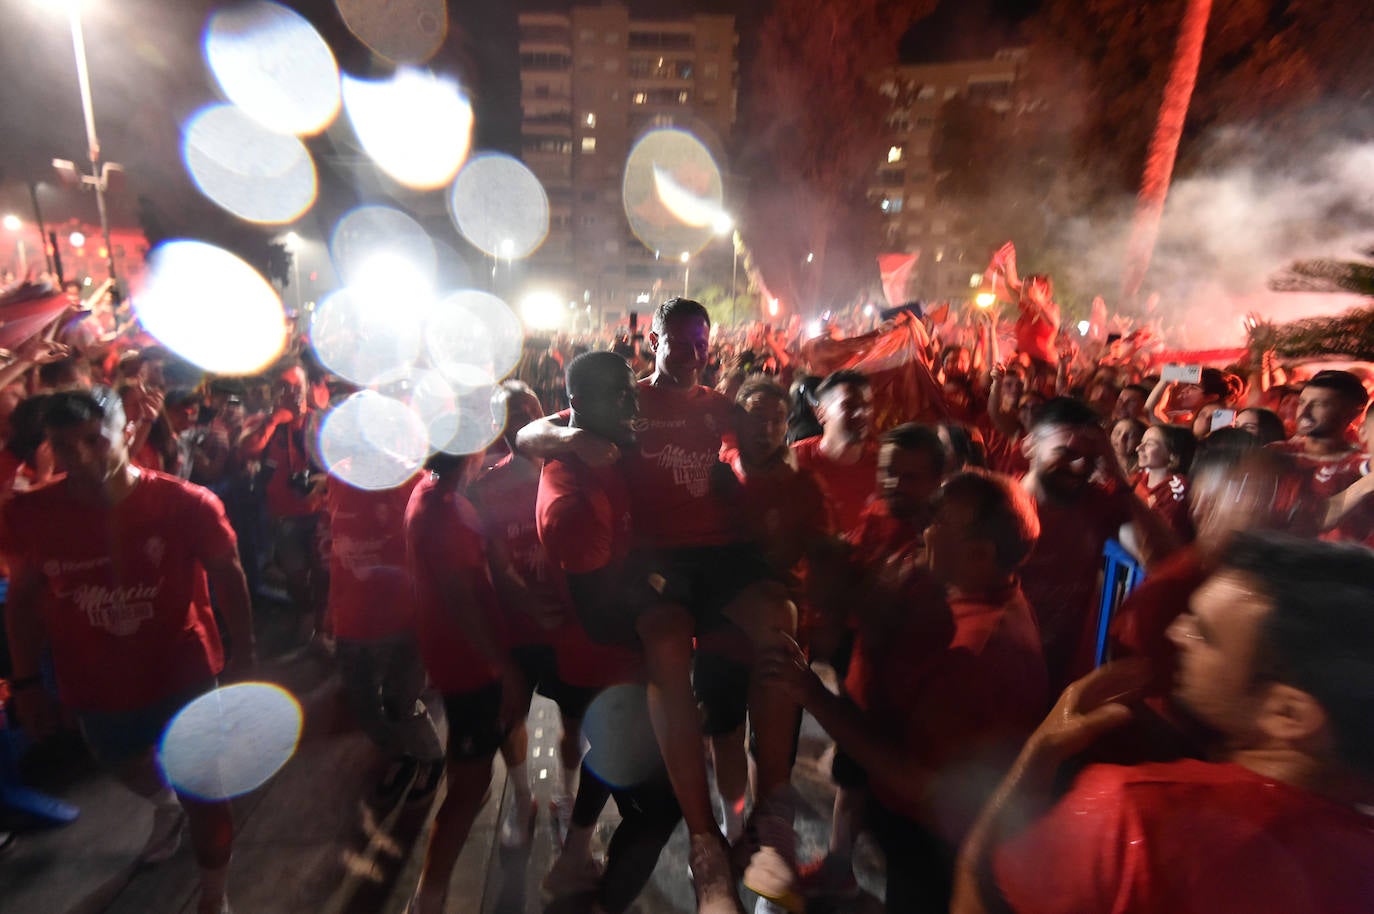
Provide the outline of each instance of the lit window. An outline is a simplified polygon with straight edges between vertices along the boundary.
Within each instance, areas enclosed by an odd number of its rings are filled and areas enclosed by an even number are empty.
[[[927,100],[935,98],[937,93],[937,87],[930,85],[922,85],[917,92],[917,98],[923,100]]]
[[[643,105],[647,103],[647,93],[643,92],[637,92],[633,94],[633,104],[638,105]]]
[[[585,125],[590,128],[596,128],[597,120],[595,113],[589,112],[585,116]]]
[[[677,98],[679,104],[686,104],[689,99],[689,92],[684,90],[679,92]]]
[[[896,163],[901,161],[903,156],[903,147],[900,145],[894,145],[889,148],[887,155],[887,159],[888,163]]]
[[[581,141],[581,149],[582,153],[594,153],[596,148],[596,137],[583,137]]]

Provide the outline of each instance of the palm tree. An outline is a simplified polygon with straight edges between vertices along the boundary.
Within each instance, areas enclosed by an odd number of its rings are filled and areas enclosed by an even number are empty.
[[[1270,278],[1268,286],[1275,291],[1353,294],[1374,298],[1374,246],[1361,252],[1366,261],[1362,262],[1315,259],[1299,260],[1292,263],[1281,273]]]

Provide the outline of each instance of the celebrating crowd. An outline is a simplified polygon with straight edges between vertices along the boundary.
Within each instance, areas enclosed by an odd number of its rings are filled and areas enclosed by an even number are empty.
[[[440,802],[412,912],[464,910],[448,882],[502,755],[512,795],[498,833],[507,848],[528,843],[535,819],[525,722],[535,690],[558,704],[562,727],[553,811],[561,851],[543,883],[546,894],[603,914],[629,910],[679,821],[685,823],[698,914],[739,914],[743,884],[763,914],[856,897],[854,841],[866,831],[883,851],[887,911],[1361,912],[1374,900],[1374,596],[1374,427],[1365,373],[1278,365],[1272,356],[1174,375],[1154,365],[1148,332],[1097,341],[1062,329],[1048,276],[1018,277],[1005,256],[993,267],[1017,320],[1005,341],[994,309],[943,319],[904,312],[871,333],[910,333],[920,412],[860,365],[811,374],[837,329],[803,342],[796,326],[714,331],[705,307],[678,297],[656,307],[644,336],[534,344],[491,402],[496,443],[472,454],[436,453],[400,487],[364,490],[325,470],[315,440],[321,414],[350,388],[301,350],[260,378],[206,378],[137,334],[59,332],[25,341],[3,373],[0,544],[10,580],[5,615],[13,716],[38,738],[74,716],[93,755],[158,809],[145,860],[167,859],[187,829],[201,872],[200,912],[228,911],[233,824],[227,803],[177,793],[161,779],[152,750],[169,719],[192,698],[255,668],[253,605],[277,581],[295,610],[296,640],[332,661],[358,724],[391,762],[376,790],[387,801]],[[793,768],[803,710],[833,739],[836,794],[826,853],[799,860]],[[1144,578],[1129,594],[1103,589],[1104,560],[1116,541]],[[622,817],[603,855],[594,828],[610,799]],[[613,724],[581,732],[595,703]]]

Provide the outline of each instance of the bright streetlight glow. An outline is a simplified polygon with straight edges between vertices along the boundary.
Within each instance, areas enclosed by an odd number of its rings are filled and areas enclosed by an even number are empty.
[[[872,316],[875,312],[875,307],[871,304],[866,304],[863,310],[863,314],[866,316]]]
[[[806,259],[806,263],[810,264],[814,262],[814,256],[815,256],[813,252],[808,252]]]
[[[283,237],[283,241],[288,251],[293,252],[297,251],[300,247],[302,243],[302,239],[300,235],[294,231],[289,231]]]
[[[734,219],[727,213],[721,212],[715,219],[713,223],[713,230],[716,235],[722,236],[731,232],[734,227]]]
[[[86,241],[86,238],[84,234],[80,232],[72,232],[69,236],[69,241],[73,248],[83,248]]]
[[[971,288],[975,288],[981,285],[983,280],[983,273],[973,273],[970,278],[969,285]]]
[[[1077,325],[1080,335],[1086,336],[1091,326],[1090,321],[1086,320],[1080,320]]]
[[[520,305],[521,314],[526,324],[533,329],[552,330],[560,326],[565,318],[566,310],[563,306],[561,298],[551,291],[534,291],[525,296]]]
[[[22,226],[22,221],[15,214],[8,214],[3,217],[3,225],[6,230],[11,231],[18,231]]]
[[[514,256],[515,244],[514,240],[508,238],[501,241],[499,248],[501,256],[509,259]]]
[[[771,297],[768,304],[768,308],[770,316],[777,316],[779,312],[779,300],[775,297]]]
[[[992,306],[995,302],[996,298],[995,294],[990,292],[979,292],[975,297],[975,302],[978,307],[985,309]]]
[[[680,262],[686,264],[690,262],[690,254],[685,251],[680,254]]]

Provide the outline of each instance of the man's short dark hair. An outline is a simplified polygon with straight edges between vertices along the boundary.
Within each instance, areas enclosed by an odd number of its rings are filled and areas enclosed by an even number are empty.
[[[1128,391],[1134,392],[1139,394],[1147,399],[1150,393],[1150,389],[1141,384],[1132,383],[1125,385],[1119,393],[1123,394]]]
[[[890,445],[899,450],[924,453],[931,462],[931,466],[938,475],[943,475],[945,471],[947,455],[936,428],[911,421],[894,427],[881,434],[880,445]]]
[[[1059,396],[1049,399],[1033,410],[1031,420],[1031,431],[1038,431],[1043,428],[1060,427],[1078,429],[1098,426],[1100,420],[1097,414],[1084,402],[1075,398]]]
[[[735,403],[742,406],[754,395],[767,395],[775,398],[790,408],[791,400],[787,391],[774,379],[766,375],[757,374],[750,376],[743,381],[735,396]]]
[[[675,319],[683,317],[696,317],[704,321],[708,328],[711,326],[711,319],[706,309],[700,302],[682,297],[675,297],[662,302],[656,309],[652,318],[651,327],[652,332],[661,335],[667,322],[671,319]]]
[[[66,357],[40,366],[38,370],[38,377],[39,383],[42,387],[51,388],[66,386],[77,383],[81,369],[85,367],[83,357],[76,355]]]
[[[1028,493],[1010,477],[981,470],[971,470],[956,474],[944,483],[934,497],[933,505],[937,508],[947,499],[957,499],[972,507],[971,531],[973,536],[993,542],[998,569],[1010,573],[1023,564],[1033,548],[1040,534],[1038,515]]]
[[[821,401],[832,391],[845,386],[852,386],[862,389],[871,389],[871,383],[868,377],[861,372],[851,369],[841,369],[826,376],[816,387],[814,396],[817,403]]]
[[[1368,401],[1368,394],[1358,377],[1350,372],[1342,370],[1322,370],[1306,383],[1306,387],[1333,390],[1353,409],[1363,409]]]
[[[43,414],[43,427],[48,428],[71,428],[85,423],[93,419],[99,419],[103,423],[118,417],[122,420],[124,415],[122,401],[116,392],[102,385],[97,385],[89,389],[70,389],[58,391],[48,395]]]
[[[31,463],[45,436],[44,427],[49,394],[38,394],[29,397],[17,404],[10,417],[10,434],[5,443],[5,448],[23,463]]]
[[[609,379],[628,370],[629,366],[625,359],[616,353],[608,351],[591,351],[578,356],[571,361],[566,372],[566,385],[569,398],[605,388]]]
[[[1324,542],[1265,532],[1237,534],[1223,555],[1222,566],[1246,573],[1258,581],[1274,609],[1262,620],[1256,672],[1262,678],[1290,685],[1312,696],[1322,707],[1329,719],[1338,752],[1345,762],[1366,776],[1374,773],[1374,646],[1374,552],[1354,544]]]

